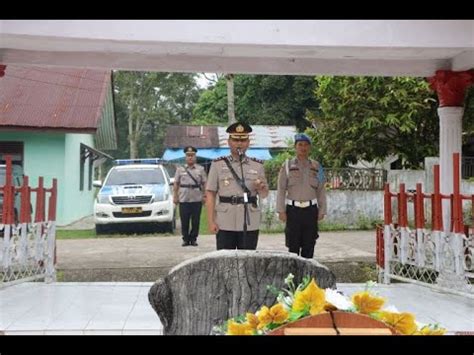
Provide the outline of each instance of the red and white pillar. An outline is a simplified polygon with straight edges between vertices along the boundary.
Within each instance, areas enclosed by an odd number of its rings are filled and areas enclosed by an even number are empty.
[[[458,152],[462,156],[462,118],[464,111],[464,99],[466,90],[470,85],[474,83],[474,70],[456,72],[448,70],[437,70],[435,76],[428,79],[432,88],[437,92],[440,105],[439,104],[438,112],[440,123],[439,150],[440,164],[441,194],[448,195],[453,194],[453,153]],[[449,200],[443,199],[443,226],[445,231],[450,231],[451,225],[450,217],[451,213]]]

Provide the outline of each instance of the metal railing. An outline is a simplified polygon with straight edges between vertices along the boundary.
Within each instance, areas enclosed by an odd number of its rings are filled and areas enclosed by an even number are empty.
[[[38,188],[29,187],[28,176],[24,176],[22,187],[14,186],[12,182],[12,171],[11,156],[6,156],[6,184],[0,187],[0,192],[3,196],[2,216],[0,227],[0,288],[22,282],[43,279],[47,282],[55,281],[56,277],[55,265],[56,261],[56,247],[55,243],[56,221],[57,180],[53,179],[52,187],[48,189],[43,186],[43,177],[39,177]],[[31,194],[36,193],[36,202],[34,218],[32,216]],[[19,211],[15,209],[15,199],[19,194],[21,199]]]
[[[454,194],[446,195],[440,194],[440,172],[439,165],[434,165],[434,194],[423,194],[421,183],[417,184],[415,192],[410,193],[406,191],[403,182],[399,187],[399,192],[394,193],[390,192],[389,184],[385,184],[384,203],[384,226],[377,229],[377,264],[379,271],[380,280],[385,283],[390,283],[391,279],[422,284],[445,291],[455,293],[474,298],[474,238],[473,227],[464,225],[462,202],[466,200],[471,202],[471,214],[474,201],[474,195],[467,196],[460,194],[459,153],[454,153],[453,158],[453,168]],[[443,200],[450,200],[450,213],[449,228],[443,228]],[[430,229],[426,227],[425,205],[430,205],[431,213]],[[408,221],[408,208],[414,208],[414,221]],[[392,202],[396,202],[396,210],[392,214]],[[393,214],[397,216],[397,224],[393,219]]]
[[[382,169],[343,168],[337,169],[335,168],[324,169],[326,181],[326,187],[329,189],[356,190],[384,190],[384,185],[387,181],[387,171]]]
[[[474,157],[463,157],[462,160],[461,170],[462,178],[464,179],[468,179],[472,177],[474,177]]]

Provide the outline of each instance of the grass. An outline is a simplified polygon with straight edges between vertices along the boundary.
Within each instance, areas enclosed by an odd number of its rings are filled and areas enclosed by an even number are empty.
[[[86,230],[69,230],[57,229],[56,232],[56,239],[84,239],[97,238],[96,233],[94,229]]]

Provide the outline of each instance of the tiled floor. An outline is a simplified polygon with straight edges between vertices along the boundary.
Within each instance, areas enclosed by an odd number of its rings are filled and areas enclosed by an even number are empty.
[[[152,283],[109,282],[105,283],[56,283],[50,284],[29,282],[0,289],[0,331],[4,331],[7,335],[35,334],[58,335],[80,335],[84,334],[99,335],[162,335],[162,326],[158,317],[148,302],[148,292]],[[412,312],[418,321],[425,323],[439,323],[448,329],[449,333],[460,331],[474,332],[474,300],[459,296],[438,292],[428,288],[412,284],[377,285],[378,294],[387,298],[387,303],[396,306],[399,311]],[[363,284],[341,284],[337,288],[347,295],[363,289]]]
[[[153,283],[59,283],[47,284],[39,283],[25,283],[13,286],[0,290],[0,329],[7,334],[72,334],[85,334],[118,335],[126,334],[155,335],[162,334],[162,326],[158,317],[148,302],[148,291]]]

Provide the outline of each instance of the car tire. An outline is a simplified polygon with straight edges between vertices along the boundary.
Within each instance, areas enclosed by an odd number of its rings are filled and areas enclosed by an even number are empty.
[[[105,233],[107,229],[107,226],[105,225],[101,225],[97,224],[95,225],[96,235],[97,235]]]

